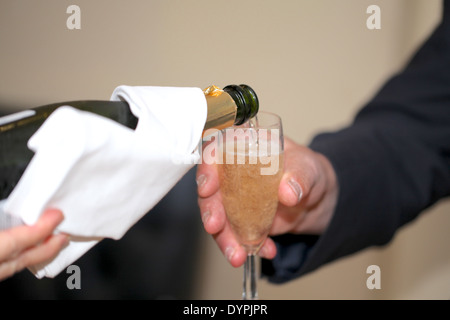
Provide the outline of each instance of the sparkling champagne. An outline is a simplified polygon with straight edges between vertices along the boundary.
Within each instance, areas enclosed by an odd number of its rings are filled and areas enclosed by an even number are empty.
[[[219,174],[222,198],[223,202],[230,225],[238,240],[248,252],[256,253],[267,236],[274,218],[278,203],[278,189],[283,170],[283,153],[275,152],[270,153],[258,151],[258,154],[254,155],[248,150],[239,150],[239,146],[231,146],[227,143],[226,150],[235,150],[230,158],[230,152],[224,152],[224,159],[223,163],[219,165]],[[272,174],[262,174],[264,170],[273,165],[273,161],[277,161],[277,167],[272,172]],[[230,161],[231,157],[234,161]]]

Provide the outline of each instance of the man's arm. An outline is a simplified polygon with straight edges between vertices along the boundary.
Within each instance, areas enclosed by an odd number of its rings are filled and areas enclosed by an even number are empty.
[[[272,282],[284,282],[312,271],[327,263],[369,247],[388,243],[400,227],[414,219],[424,210],[441,198],[450,195],[450,6],[444,1],[444,18],[442,22],[413,58],[404,71],[390,79],[377,94],[357,115],[352,125],[337,132],[317,135],[310,144],[311,149],[326,156],[334,168],[339,186],[338,201],[332,219],[325,232],[320,236],[291,234],[274,237],[278,253],[274,260],[263,260],[263,273]]]

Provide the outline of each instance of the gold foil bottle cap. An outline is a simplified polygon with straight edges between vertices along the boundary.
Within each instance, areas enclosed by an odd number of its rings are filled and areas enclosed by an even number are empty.
[[[221,95],[224,91],[218,87],[214,85],[212,85],[203,90],[204,94],[206,95],[215,97]]]
[[[234,122],[236,115],[237,107],[234,101],[230,95],[220,88],[214,85],[212,85],[207,88],[203,90],[207,103],[208,108],[206,124],[205,125],[205,130],[212,128],[220,130],[232,126]]]

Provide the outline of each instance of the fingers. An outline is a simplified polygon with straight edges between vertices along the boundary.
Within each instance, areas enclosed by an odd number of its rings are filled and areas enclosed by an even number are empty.
[[[331,219],[337,199],[338,188],[333,167],[326,157],[306,147],[296,144],[292,141],[286,138],[285,159],[285,166],[284,173],[279,188],[279,206],[271,230],[270,235],[282,234],[288,232],[300,233],[321,234],[325,229]]]
[[[208,233],[212,235],[220,249],[232,266],[237,267],[243,264],[246,258],[246,254],[244,250],[235,239],[227,223],[225,210],[222,203],[222,198],[219,189],[218,179],[215,170],[211,170],[211,166],[202,165],[198,167],[197,176],[198,190],[199,196],[198,203],[204,228]]]
[[[237,241],[232,232],[232,231],[227,222],[226,221],[224,228],[219,232],[213,235],[214,238],[219,248],[222,252],[230,264],[234,267],[238,267],[244,264],[245,260],[246,260],[247,254],[245,250]]]
[[[243,265],[246,259],[247,255],[246,251],[239,243],[236,239],[228,223],[226,221],[224,228],[219,232],[213,235],[214,239],[216,242],[219,248],[230,264],[234,267],[239,267]],[[263,244],[258,252],[258,255],[263,258],[270,259],[274,258],[276,254],[276,248],[275,244],[272,239],[267,238]]]
[[[292,207],[300,203],[301,200],[309,196],[310,192],[317,180],[318,175],[313,152],[308,148],[297,144],[288,138],[285,138],[285,155],[284,172],[279,189],[279,200],[284,206]]]
[[[237,241],[227,221],[225,210],[223,206],[220,192],[216,191],[213,195],[207,198],[199,198],[199,205],[203,224],[205,231],[212,235],[222,253],[233,267],[239,267],[243,265],[246,259],[247,254],[245,250]],[[271,259],[276,256],[276,248],[274,243],[271,239],[267,239],[259,251],[259,255],[264,258]]]
[[[0,233],[0,279],[10,276],[26,267],[46,261],[53,258],[68,242],[68,236],[62,234],[56,235],[52,235],[56,227],[63,219],[63,215],[60,210],[50,209],[43,213],[37,223],[31,226],[21,226],[9,229]]]
[[[199,198],[198,200],[201,216],[205,231],[212,235],[216,242],[219,248],[232,266],[237,267],[241,266],[246,261],[246,252],[236,240],[231,230],[228,225],[226,217],[226,213],[222,203],[222,198],[219,189],[219,181],[216,168],[212,165],[200,164],[197,170],[197,181]]]
[[[233,267],[239,267],[245,262],[247,254],[244,248],[236,240],[227,222],[225,210],[222,203],[222,198],[219,189],[219,181],[217,171],[214,165],[200,164],[197,169],[197,181],[199,198],[198,202],[205,231],[212,235],[221,251]],[[267,252],[267,257],[274,256],[274,244],[269,242]]]
[[[57,225],[63,220],[63,216],[62,211],[51,209],[43,213],[35,225],[29,226],[21,226],[10,229],[0,233],[0,261],[4,260],[4,259],[15,255],[27,248],[45,240],[48,236],[52,234]]]
[[[199,198],[198,202],[201,214],[202,221],[205,229],[208,233],[213,235],[219,232],[224,228],[226,220],[226,215],[225,210],[223,206],[220,192],[216,192],[208,198]]]
[[[64,234],[56,234],[46,239],[42,244],[25,251],[18,260],[19,266],[24,267],[33,265],[47,261],[55,257],[59,252],[68,242],[68,235]]]
[[[196,179],[198,190],[198,195],[203,198],[207,198],[217,192],[219,188],[219,182],[217,170],[215,165],[211,165],[203,163],[198,165],[197,168]]]
[[[220,192],[215,192],[213,195],[207,198],[199,198],[199,206],[205,231],[212,235],[220,249],[232,266],[237,267],[241,266],[244,262],[246,258],[246,253],[245,251],[236,240],[230,228],[226,219],[226,214],[222,202]]]
[[[60,251],[63,248],[67,245],[68,241],[68,236],[64,234],[59,234],[52,236],[48,237],[43,243],[34,247],[27,249],[10,260],[5,261],[0,263],[0,280],[7,278],[27,267],[48,261],[54,258]]]
[[[276,248],[274,241],[270,238],[266,238],[265,242],[263,244],[260,249],[258,253],[259,256],[266,259],[273,259],[275,256],[277,251]]]
[[[200,208],[201,216],[205,231],[212,235],[220,249],[231,265],[235,267],[239,267],[245,262],[247,254],[244,248],[238,243],[231,230],[227,222],[226,213],[222,203],[217,167],[213,164],[202,163],[197,166],[196,180],[198,188],[198,203]],[[267,239],[259,251],[260,256],[271,260],[276,254],[276,248],[274,243],[271,239]]]

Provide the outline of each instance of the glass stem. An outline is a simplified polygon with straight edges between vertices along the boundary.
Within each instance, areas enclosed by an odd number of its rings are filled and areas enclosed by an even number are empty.
[[[243,292],[242,299],[245,300],[257,300],[258,298],[257,287],[257,283],[255,269],[255,254],[248,254],[244,266],[243,288]]]

